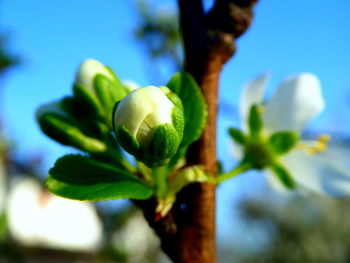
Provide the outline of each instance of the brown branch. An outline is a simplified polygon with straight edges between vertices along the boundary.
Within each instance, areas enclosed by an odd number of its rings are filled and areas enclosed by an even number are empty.
[[[215,176],[216,172],[216,132],[217,98],[220,74],[223,66],[232,56],[235,51],[235,39],[244,33],[252,21],[252,9],[256,0],[218,0],[208,14],[204,13],[201,0],[178,0],[180,11],[180,17],[185,53],[185,70],[192,74],[200,86],[208,106],[208,118],[207,125],[200,140],[191,146],[188,152],[187,161],[194,164],[200,164],[204,166],[207,172]],[[193,184],[188,186],[179,193],[175,205],[166,217],[158,222],[155,221],[155,214],[156,200],[137,202],[143,209],[146,219],[155,230],[161,239],[162,248],[174,262],[189,263],[199,262],[204,263],[216,263],[215,220],[215,187],[211,184]]]

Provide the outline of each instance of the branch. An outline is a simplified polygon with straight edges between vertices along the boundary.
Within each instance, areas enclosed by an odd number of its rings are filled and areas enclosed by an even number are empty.
[[[232,35],[233,38],[236,39],[240,36],[247,30],[250,25],[252,21],[253,15],[253,6],[256,4],[257,0],[217,0],[212,10],[208,13],[207,25],[209,29],[218,32]]]
[[[235,39],[244,33],[252,22],[252,9],[256,0],[216,0],[214,7],[205,15],[201,0],[178,0],[180,11],[180,21],[185,51],[185,70],[192,74],[200,86],[208,106],[208,122],[201,139],[190,147],[187,158],[188,163],[203,165],[208,173],[216,176],[216,132],[217,98],[219,78],[223,65],[230,59],[235,52]],[[215,187],[211,184],[201,184],[197,183],[188,186],[179,193],[174,206],[167,216],[159,221],[155,221],[156,200],[137,201],[137,204],[141,207],[148,222],[155,230],[161,239],[162,248],[174,262],[189,263],[197,262],[206,263],[216,263],[215,220]]]

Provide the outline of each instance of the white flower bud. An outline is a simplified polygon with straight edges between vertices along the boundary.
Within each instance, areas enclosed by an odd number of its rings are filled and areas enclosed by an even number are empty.
[[[110,118],[114,104],[119,101],[127,95],[129,91],[120,81],[110,68],[95,60],[91,59],[88,59],[82,62],[76,75],[76,79],[73,88],[74,95],[85,110],[90,113],[91,116],[96,117],[105,121],[110,125]]]
[[[184,125],[184,119],[182,105],[179,107],[179,99],[174,100],[175,94],[165,87],[159,88],[153,86],[149,86],[144,88],[140,88],[133,91],[116,105],[113,116],[113,125],[119,142],[124,149],[135,156],[139,160],[150,166],[160,165],[176,153],[178,147],[181,141]]]
[[[103,64],[96,60],[92,59],[86,59],[86,60],[82,62],[77,73],[75,83],[76,85],[80,85],[94,92],[94,80],[95,76],[99,74],[103,75],[112,80],[115,78],[112,74]]]

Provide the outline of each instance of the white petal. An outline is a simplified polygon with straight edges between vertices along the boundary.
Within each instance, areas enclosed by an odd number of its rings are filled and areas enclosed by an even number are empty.
[[[230,144],[229,151],[232,157],[233,156],[237,161],[241,161],[243,159],[244,155],[244,150],[242,146],[233,140],[230,140],[229,143]]]
[[[278,193],[284,195],[282,196],[287,196],[293,193],[295,193],[295,191],[292,191],[289,189],[284,185],[281,182],[273,172],[269,170],[266,170],[265,172],[267,176],[267,180],[270,186]]]
[[[114,124],[115,128],[120,125],[124,125],[126,129],[136,137],[135,135],[150,139],[152,137],[150,131],[152,131],[161,124],[172,123],[172,112],[174,105],[160,88],[152,86],[148,86],[148,87],[136,89],[128,94],[119,104],[114,115]]]
[[[281,160],[298,184],[316,192],[334,197],[342,197],[350,195],[350,171],[341,166],[335,161],[321,154],[307,155],[303,150],[295,150],[284,156]]]
[[[263,101],[266,83],[268,79],[268,74],[263,74],[253,80],[244,86],[241,94],[239,108],[242,119],[243,125],[246,125],[247,121],[246,121],[248,117],[251,106],[255,104],[261,104]]]
[[[39,183],[30,178],[21,178],[16,181],[9,194],[6,213],[8,220],[9,231],[16,240],[28,246],[36,246],[40,245],[46,247],[68,250],[79,250],[92,251],[97,249],[102,240],[102,225],[94,207],[90,203],[73,201],[57,197],[43,191]]]
[[[81,85],[92,91],[93,89],[94,83],[93,85],[94,78],[97,74],[101,74],[111,79],[114,79],[114,77],[110,72],[103,64],[96,60],[92,59],[86,59],[86,60],[82,62],[80,66],[76,75],[76,78],[75,83],[79,85]]]
[[[302,131],[307,123],[319,114],[324,108],[324,100],[322,96],[319,79],[316,76],[308,73],[304,73],[297,76],[291,77],[281,84],[272,98],[268,102],[263,116],[266,130],[269,133],[284,130],[289,130]]]

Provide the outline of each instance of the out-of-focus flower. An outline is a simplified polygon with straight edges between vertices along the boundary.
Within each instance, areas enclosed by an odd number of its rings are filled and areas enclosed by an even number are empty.
[[[96,211],[90,203],[73,201],[57,197],[52,195],[42,188],[38,182],[32,179],[26,178],[16,182],[13,187],[8,197],[7,210],[8,223],[10,232],[14,239],[25,245],[32,246],[43,246],[51,248],[78,251],[95,251],[101,245],[102,239],[102,225],[100,220],[97,215]]]
[[[297,185],[324,194],[336,197],[341,197],[350,194],[350,172],[328,157],[326,153],[329,136],[325,134],[314,140],[301,140],[301,135],[309,121],[315,118],[324,108],[324,103],[318,78],[313,74],[304,73],[289,78],[281,84],[273,96],[265,104],[263,100],[265,85],[267,79],[266,75],[257,78],[244,87],[240,102],[240,111],[242,118],[242,131],[231,128],[230,133],[234,141],[234,154],[248,168],[263,169],[268,171],[268,178],[272,184],[281,189],[281,182],[289,188],[293,188]]]
[[[143,262],[145,256],[152,251],[155,251],[159,245],[159,240],[151,229],[143,216],[141,212],[138,211],[131,214],[125,222],[122,227],[113,233],[112,240],[112,245],[119,251],[126,254],[129,258],[129,262]]]

